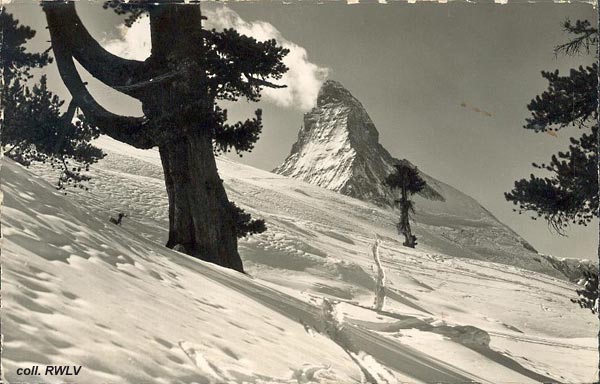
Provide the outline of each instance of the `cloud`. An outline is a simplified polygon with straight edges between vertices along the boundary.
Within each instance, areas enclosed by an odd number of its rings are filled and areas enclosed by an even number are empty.
[[[265,100],[279,106],[308,111],[315,105],[319,89],[329,74],[329,70],[309,61],[306,49],[286,39],[282,35],[272,24],[262,21],[247,22],[231,9],[224,6],[209,10],[204,10],[203,14],[208,18],[204,24],[207,29],[217,29],[234,28],[241,34],[253,37],[260,41],[274,39],[283,47],[290,50],[283,61],[289,70],[278,83],[287,85],[287,88],[279,89],[264,89],[262,93]],[[107,41],[103,44],[110,52],[127,58],[142,60],[149,56],[151,47],[148,17],[140,18],[130,29],[123,25],[119,27],[120,38]]]
[[[283,61],[289,69],[279,83],[287,85],[286,89],[264,89],[263,94],[265,99],[277,105],[288,107],[294,107],[305,111],[311,109],[315,105],[319,90],[329,73],[328,69],[319,66],[309,61],[306,49],[284,38],[281,34],[272,24],[262,21],[246,22],[234,11],[226,7],[221,7],[203,12],[208,19],[205,23],[206,27],[220,30],[226,28],[235,28],[239,33],[253,37],[260,41],[275,39],[282,46],[290,51]]]
[[[144,60],[150,56],[151,50],[150,28],[149,19],[146,15],[136,21],[131,27],[128,27],[123,24],[118,27],[119,31],[119,38],[109,40],[102,42],[105,49],[114,54],[125,58],[139,60]]]

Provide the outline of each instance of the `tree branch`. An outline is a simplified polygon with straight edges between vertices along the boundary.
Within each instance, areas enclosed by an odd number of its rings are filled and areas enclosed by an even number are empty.
[[[148,87],[156,85],[176,78],[181,76],[182,71],[171,71],[164,74],[145,80],[129,85],[117,86],[113,86],[113,89],[117,90],[126,94],[134,94],[141,91],[145,91]]]
[[[264,86],[266,87],[279,89],[288,87],[286,86],[288,85],[279,85],[260,79],[252,77],[248,74],[244,74],[244,75],[247,79],[247,80],[250,85],[259,86]]]
[[[65,142],[66,138],[64,134],[61,134],[61,130],[63,130],[65,125],[70,125],[75,115],[76,109],[77,109],[77,105],[74,98],[70,102],[67,110],[61,117],[64,123],[62,127],[58,129],[59,135],[60,136],[56,142],[54,148],[53,153],[58,154],[61,148]]]
[[[102,133],[108,135],[116,140],[121,141],[136,147],[146,149],[156,145],[151,135],[146,133],[147,121],[144,117],[131,117],[116,115],[106,110],[94,100],[84,84],[74,64],[71,47],[71,32],[59,26],[60,22],[56,17],[63,13],[53,4],[44,3],[44,10],[47,15],[51,37],[54,54],[60,75],[65,85],[73,97],[73,103],[79,107],[92,124],[96,125]]]
[[[67,111],[62,115],[62,119],[67,123],[71,123],[75,115],[76,109],[77,109],[77,105],[74,99],[72,99],[69,104],[68,107]]]
[[[142,81],[148,76],[149,64],[141,61],[125,59],[108,52],[90,35],[77,14],[75,8],[75,2],[44,2],[43,5],[51,35],[60,35],[63,45],[69,46],[71,55],[93,76],[110,87],[119,86],[124,86]],[[124,93],[134,96],[135,92],[129,93],[123,89]]]

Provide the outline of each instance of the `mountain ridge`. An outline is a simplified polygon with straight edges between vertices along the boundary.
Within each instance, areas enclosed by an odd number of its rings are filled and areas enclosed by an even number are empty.
[[[300,180],[381,206],[393,207],[397,195],[383,184],[385,177],[394,171],[394,165],[403,162],[413,165],[409,160],[394,158],[379,141],[379,132],[362,103],[337,81],[327,80],[320,90],[315,108],[304,115],[304,123],[298,134],[298,139],[293,145],[289,156],[273,172]],[[428,186],[426,191],[415,197],[416,208],[415,221],[422,226],[449,229],[443,233],[465,251],[463,256],[512,264],[516,254],[531,261],[538,260],[536,249],[509,227],[500,221],[476,200],[457,189],[420,171]],[[482,246],[483,230],[494,231],[501,245],[490,243]],[[502,247],[509,246],[510,252]]]

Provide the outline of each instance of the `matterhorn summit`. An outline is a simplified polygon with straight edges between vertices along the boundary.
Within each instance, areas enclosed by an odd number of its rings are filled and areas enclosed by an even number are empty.
[[[388,151],[380,144],[378,131],[361,102],[357,99],[337,81],[327,80],[318,93],[317,106],[304,116],[304,124],[299,133],[298,140],[293,146],[290,154],[281,166],[275,169],[276,173],[296,178],[353,197],[383,205],[392,205],[397,197],[382,183],[387,175],[393,172],[393,165],[401,161],[392,157]],[[433,180],[427,177],[428,186],[423,193],[424,197],[440,200],[445,199],[434,188]]]
[[[394,163],[411,161],[394,158],[379,142],[378,131],[363,105],[340,82],[328,80],[321,86],[316,107],[304,115],[304,123],[299,132],[297,142],[293,144],[290,154],[274,172],[297,179],[365,201],[381,206],[393,207],[398,196],[384,184],[384,180],[394,169]],[[507,226],[497,219],[474,199],[459,190],[424,173],[420,169],[420,174],[427,183],[427,188],[415,198],[415,210],[416,231],[423,242],[453,255],[497,262],[521,267],[554,275],[560,275],[544,257],[540,257],[532,246]]]

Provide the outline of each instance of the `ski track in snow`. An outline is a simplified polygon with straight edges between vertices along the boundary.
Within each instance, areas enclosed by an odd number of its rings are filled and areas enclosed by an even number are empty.
[[[158,152],[137,150],[103,137],[98,142],[109,155],[93,167],[89,191],[68,191],[68,198],[52,190],[53,173],[43,167],[32,167],[31,172],[5,159],[2,169],[3,211],[3,378],[6,383],[40,379],[15,375],[16,368],[36,364],[84,365],[77,382],[184,383],[360,383],[367,375],[378,382],[540,382],[591,382],[595,371],[595,318],[569,301],[574,295],[574,284],[517,267],[439,253],[440,244],[424,239],[416,251],[400,246],[393,225],[396,213],[313,186],[223,159],[217,162],[230,198],[255,216],[267,219],[268,232],[240,241],[240,251],[250,278],[166,249],[167,202]],[[380,251],[387,282],[386,305],[382,311],[372,311],[376,273],[369,248],[377,233],[382,240]],[[331,336],[321,312],[323,297],[332,302],[340,318],[339,329]],[[113,225],[107,219],[121,211],[128,213],[121,228]],[[438,227],[421,225],[421,231],[444,231]],[[65,381],[47,376],[47,382]]]

